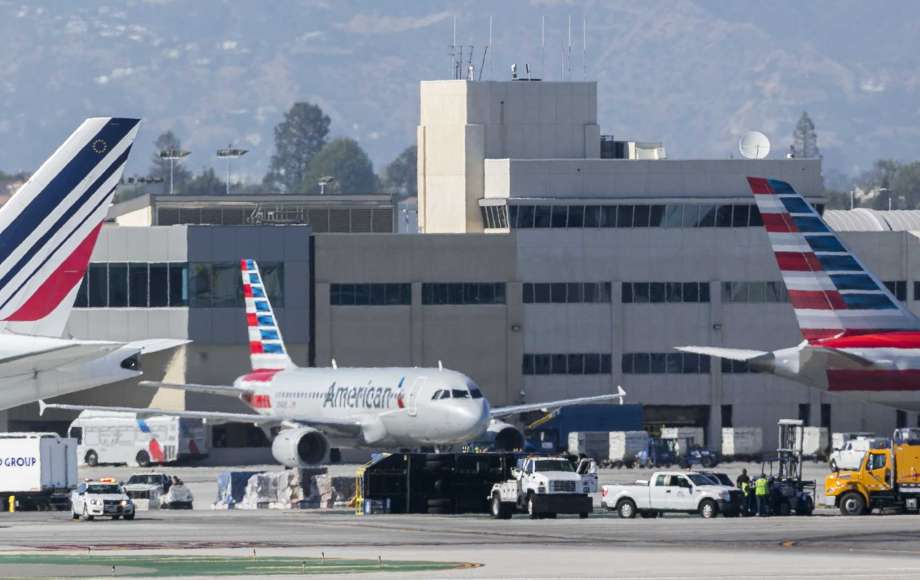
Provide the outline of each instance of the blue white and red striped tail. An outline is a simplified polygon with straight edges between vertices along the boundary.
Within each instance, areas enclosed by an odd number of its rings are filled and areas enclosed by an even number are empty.
[[[763,178],[747,177],[782,275],[803,336],[809,342],[840,336],[894,331],[920,328],[920,321],[902,305],[874,275],[850,252],[809,203],[786,182]]]
[[[58,337],[62,334],[101,227],[139,127],[139,119],[105,117],[87,119],[0,209],[0,330],[22,334]]]
[[[251,259],[242,259],[241,264],[242,279],[250,346],[251,363],[253,370],[294,368],[294,364],[288,355],[256,261]]]

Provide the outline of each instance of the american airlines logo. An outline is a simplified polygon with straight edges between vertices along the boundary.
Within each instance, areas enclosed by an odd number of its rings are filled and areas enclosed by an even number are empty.
[[[324,396],[323,407],[340,408],[357,408],[376,409],[389,408],[394,395],[394,389],[387,387],[375,387],[370,385],[359,387],[336,386],[333,382]]]

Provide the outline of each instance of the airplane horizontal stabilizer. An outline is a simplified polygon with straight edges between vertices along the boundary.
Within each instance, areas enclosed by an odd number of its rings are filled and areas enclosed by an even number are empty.
[[[218,395],[223,396],[238,397],[253,391],[250,390],[227,385],[182,384],[153,381],[141,381],[137,384],[142,387],[155,388],[163,388]]]
[[[818,363],[827,369],[840,370],[866,370],[873,367],[882,368],[877,362],[860,356],[837,349],[828,347],[821,347],[803,346],[802,353],[803,364],[811,364]]]
[[[515,405],[491,409],[490,413],[493,418],[500,417],[532,411],[541,411],[545,412],[549,410],[575,405],[603,403],[618,399],[621,404],[626,393],[621,386],[617,386],[617,393],[561,400],[552,401],[528,404]]]
[[[766,355],[770,355],[771,353],[764,351],[715,347],[689,346],[673,347],[679,351],[739,361],[749,361]]]

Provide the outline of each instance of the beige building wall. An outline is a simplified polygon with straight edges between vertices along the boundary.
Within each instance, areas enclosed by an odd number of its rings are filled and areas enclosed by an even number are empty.
[[[484,160],[489,159],[522,158],[527,159],[586,159],[599,157],[600,131],[597,122],[597,88],[595,82],[513,82],[445,80],[422,82],[420,94],[420,123],[417,129],[418,156],[419,228],[424,233],[458,233],[481,232],[483,228],[477,203],[484,195]]]

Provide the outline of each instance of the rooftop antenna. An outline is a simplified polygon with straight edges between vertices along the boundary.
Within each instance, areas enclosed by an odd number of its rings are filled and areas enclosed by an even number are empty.
[[[525,71],[528,80],[531,80],[531,73],[530,68],[528,63],[525,63]]]
[[[541,18],[541,46],[540,53],[541,77],[545,79],[545,14]]]
[[[492,44],[492,32],[493,18],[491,15],[489,18],[489,37],[488,44],[484,47],[481,66],[479,72],[479,80],[481,81],[486,64],[486,60],[487,54],[489,49]]]

